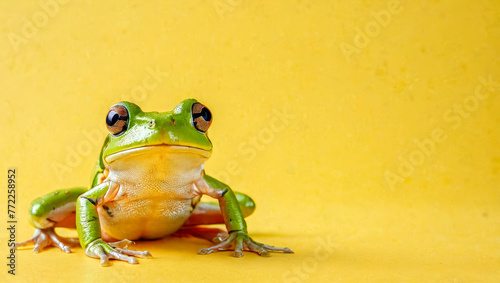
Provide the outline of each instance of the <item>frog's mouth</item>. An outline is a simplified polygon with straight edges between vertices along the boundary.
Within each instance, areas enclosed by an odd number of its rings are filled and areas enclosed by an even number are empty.
[[[129,149],[118,152],[105,157],[105,162],[109,164],[117,160],[136,155],[148,154],[152,156],[157,155],[180,155],[184,154],[193,155],[197,155],[203,158],[209,158],[211,154],[211,151],[195,147],[190,146],[172,145],[164,144],[155,145],[143,146]]]

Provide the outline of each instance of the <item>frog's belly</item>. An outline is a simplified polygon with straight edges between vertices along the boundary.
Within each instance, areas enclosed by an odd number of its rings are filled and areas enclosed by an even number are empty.
[[[102,204],[98,205],[98,212],[102,232],[109,236],[118,240],[125,239],[133,240],[138,239],[151,239],[160,238],[175,232],[183,225],[190,215],[192,200],[194,196],[192,190],[195,181],[200,178],[206,156],[201,155],[197,150],[167,146],[153,146],[133,150],[133,152],[121,157],[109,164],[110,171],[106,180],[118,185],[118,191],[112,199],[106,199]]]
[[[152,239],[161,238],[173,233],[181,227],[190,215],[191,207],[191,200],[168,200],[158,201],[158,199],[145,199],[141,200],[127,200],[112,202],[106,204],[98,207],[99,218],[102,232],[109,236],[118,240],[125,239],[133,240],[142,239]]]

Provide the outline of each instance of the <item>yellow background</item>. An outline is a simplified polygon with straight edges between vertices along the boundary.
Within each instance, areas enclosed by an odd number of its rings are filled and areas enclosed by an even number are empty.
[[[32,233],[27,211],[31,200],[56,189],[88,184],[90,172],[98,154],[105,129],[104,118],[110,105],[125,99],[138,103],[145,111],[168,111],[185,98],[194,97],[210,107],[215,119],[209,132],[215,151],[206,166],[208,173],[225,178],[235,190],[250,194],[257,203],[257,211],[247,220],[251,235],[260,242],[293,248],[295,255],[273,254],[270,259],[247,253],[239,260],[226,252],[201,257],[195,253],[210,244],[201,240],[170,238],[137,244],[134,249],[151,251],[155,259],[141,259],[137,266],[114,261],[112,267],[102,269],[97,260],[86,257],[80,247],[67,256],[55,247],[36,255],[28,249],[17,252],[16,277],[7,274],[6,228],[1,228],[1,274],[9,279],[28,280],[120,281],[128,278],[144,281],[174,280],[205,281],[233,279],[297,282],[302,280],[478,282],[500,280],[500,135],[498,129],[500,118],[499,1],[385,1],[258,1],[234,0],[174,1],[66,1],[46,11],[42,1],[13,1],[0,1],[0,54],[2,186],[2,227],[6,226],[6,168],[18,168],[17,209],[17,240],[26,240]],[[441,139],[425,154],[414,141],[430,141],[437,131]],[[163,72],[152,87],[151,69]],[[467,103],[470,110],[459,116],[457,109]],[[486,96],[485,100],[477,100],[476,89]]]

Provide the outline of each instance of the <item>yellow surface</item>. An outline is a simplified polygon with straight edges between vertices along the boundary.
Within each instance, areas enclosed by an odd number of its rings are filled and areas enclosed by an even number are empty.
[[[206,1],[73,1],[44,8],[41,4],[52,1],[13,1],[0,1],[0,52],[2,187],[2,227],[6,227],[6,176],[8,167],[17,167],[17,240],[28,239],[32,234],[27,211],[31,200],[54,189],[87,184],[105,129],[104,118],[110,105],[126,98],[137,103],[146,111],[168,111],[184,98],[195,97],[211,108],[215,118],[209,133],[214,145],[214,154],[206,166],[208,172],[226,180],[236,190],[250,194],[257,202],[257,210],[248,220],[249,230],[256,240],[293,249],[296,255],[273,254],[270,259],[247,253],[242,259],[232,258],[228,252],[199,257],[195,252],[210,245],[202,240],[170,238],[136,244],[136,250],[149,250],[156,257],[133,266],[116,260],[111,268],[101,268],[97,260],[86,257],[80,247],[67,255],[54,248],[36,255],[27,250],[17,252],[16,276],[7,275],[7,230],[1,228],[1,275],[18,281],[121,281],[131,278],[142,282],[166,280],[199,281],[251,280],[260,281],[379,281],[500,282],[500,114],[500,48],[499,1],[283,1],[210,0]],[[162,74],[156,78],[150,74],[158,69]]]

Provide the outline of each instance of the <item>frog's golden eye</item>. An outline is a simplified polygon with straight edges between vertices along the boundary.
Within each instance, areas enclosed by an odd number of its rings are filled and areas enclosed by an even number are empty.
[[[124,106],[120,105],[115,105],[110,108],[106,118],[106,122],[107,128],[110,133],[114,135],[118,135],[126,131],[127,127],[127,124],[129,117],[127,109]]]
[[[209,109],[204,106],[203,104],[197,102],[192,105],[192,121],[195,128],[199,131],[203,133],[207,131],[211,124],[212,120],[212,115]]]

